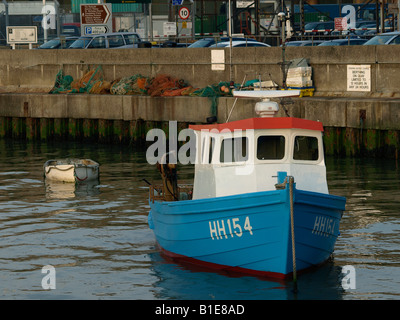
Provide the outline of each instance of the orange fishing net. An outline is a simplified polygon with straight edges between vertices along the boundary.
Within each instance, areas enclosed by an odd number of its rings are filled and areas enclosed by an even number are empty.
[[[59,71],[56,78],[56,83],[50,93],[79,93],[102,94],[127,95],[149,95],[153,97],[162,96],[205,96],[213,98],[225,95],[230,95],[229,86],[226,82],[220,82],[219,84],[207,87],[202,89],[194,88],[184,80],[176,78],[166,74],[160,74],[153,77],[148,77],[138,74],[109,81],[105,80],[103,71],[101,65],[92,70],[88,70],[81,78],[73,80],[71,76],[63,74],[62,70]]]
[[[180,95],[178,90],[188,87],[188,86],[183,79],[177,79],[165,74],[160,74],[152,79],[150,84],[147,88],[147,93],[151,95],[152,97],[157,96],[162,96],[166,95],[171,96]]]

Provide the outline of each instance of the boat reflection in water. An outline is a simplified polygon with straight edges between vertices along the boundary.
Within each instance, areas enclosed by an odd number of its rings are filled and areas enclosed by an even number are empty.
[[[49,180],[45,179],[46,199],[59,199],[59,200],[75,198],[75,197],[92,196],[96,195],[100,193],[99,184],[99,179],[85,182],[75,183],[67,183],[56,181]]]
[[[153,285],[157,291],[154,298],[161,299],[188,300],[289,300],[297,299],[302,300],[312,299],[313,300],[338,300],[342,299],[345,291],[340,285],[342,276],[341,272],[341,268],[330,261],[311,272],[303,274],[298,283],[298,292],[295,291],[293,282],[271,278],[249,276],[242,274],[227,273],[197,266],[181,263],[177,264],[172,260],[158,252],[154,252],[150,254],[152,262],[152,270],[154,274],[158,279]]]
[[[159,165],[163,180],[163,186],[150,186],[150,210],[148,222],[163,253],[173,259],[223,271],[235,272],[282,279],[296,278],[296,273],[322,264],[331,257],[339,232],[339,225],[345,206],[346,198],[329,194],[327,182],[322,136],[323,126],[321,122],[289,117],[273,117],[279,109],[277,103],[267,100],[272,97],[294,96],[299,93],[288,91],[251,91],[248,96],[268,99],[256,104],[260,117],[218,124],[189,126],[196,134],[196,158],[193,188],[178,185],[173,166],[166,164]],[[244,97],[247,93],[239,92],[238,97]]]

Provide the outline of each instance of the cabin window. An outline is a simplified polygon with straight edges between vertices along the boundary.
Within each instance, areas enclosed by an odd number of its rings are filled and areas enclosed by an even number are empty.
[[[248,158],[248,137],[238,137],[236,138],[229,138],[222,141],[220,153],[220,163],[229,162],[235,162],[246,161]]]
[[[201,157],[202,163],[207,164],[208,164],[212,163],[213,151],[214,153],[215,145],[215,138],[213,137],[203,137],[202,141],[201,152]],[[206,142],[208,142],[208,155],[207,153],[207,149]]]
[[[304,136],[296,136],[294,142],[294,148],[293,159],[296,160],[306,160],[313,161],[318,160],[319,156],[318,145],[318,140],[316,137]]]
[[[209,146],[209,162],[207,163],[212,163],[212,159],[215,143],[215,138],[211,137],[210,139]]]
[[[285,155],[285,136],[260,136],[257,140],[257,159],[262,160],[276,160],[283,159]]]

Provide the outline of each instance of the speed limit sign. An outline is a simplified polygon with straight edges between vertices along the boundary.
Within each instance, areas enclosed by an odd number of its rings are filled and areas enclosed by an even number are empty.
[[[190,12],[188,8],[187,7],[183,7],[179,9],[179,17],[183,20],[189,19],[188,18],[190,14]]]

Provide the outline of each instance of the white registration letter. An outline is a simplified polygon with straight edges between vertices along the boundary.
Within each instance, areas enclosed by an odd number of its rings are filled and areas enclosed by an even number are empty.
[[[236,230],[234,231],[237,236],[240,237],[242,236],[242,229],[240,225],[235,223],[237,222],[235,221],[239,221],[239,218],[236,218],[232,219],[234,229],[238,229],[239,231],[238,233]]]

